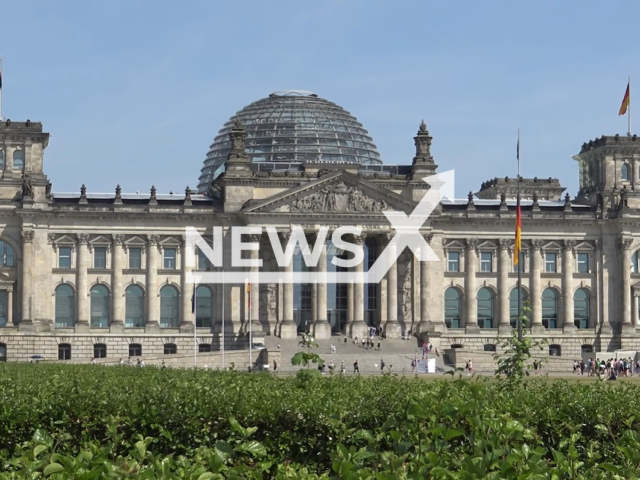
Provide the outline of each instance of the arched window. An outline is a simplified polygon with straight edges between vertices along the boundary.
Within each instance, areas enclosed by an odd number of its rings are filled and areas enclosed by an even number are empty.
[[[445,291],[445,321],[447,328],[461,328],[461,293],[457,288],[451,287]]]
[[[4,151],[0,149],[0,170],[4,170],[5,163],[4,160]]]
[[[477,320],[480,328],[493,328],[494,308],[494,297],[493,293],[490,289],[483,287],[478,291],[477,300]]]
[[[542,294],[542,321],[545,328],[553,329],[558,328],[558,303],[557,294],[555,290],[551,288],[546,288]]]
[[[639,253],[640,251],[635,251],[637,252],[634,252],[631,258],[631,272],[634,273],[640,273],[640,266],[639,261],[640,257]]]
[[[55,326],[64,328],[67,327],[73,327],[75,319],[75,293],[72,287],[65,284],[57,286],[55,293]]]
[[[0,267],[14,267],[14,252],[12,246],[7,243],[7,242],[0,240]]]
[[[517,319],[521,312],[518,312],[518,288],[513,288],[509,294],[510,314],[510,323],[513,328],[517,328]],[[528,298],[526,292],[524,289],[520,289],[521,295],[521,304],[523,307]]]
[[[630,177],[630,171],[629,166],[627,163],[623,163],[621,167],[621,180],[626,180],[628,181]]]
[[[142,288],[137,285],[130,285],[125,292],[125,326],[129,328],[140,328],[144,327],[144,294]]]
[[[16,170],[23,170],[24,168],[24,152],[21,150],[15,150],[13,153],[13,169]]]
[[[8,360],[7,359],[7,347],[5,343],[0,343],[0,362]]]
[[[91,288],[90,294],[91,300],[91,327],[96,328],[109,328],[109,292],[105,285],[96,285]]]
[[[202,285],[197,287],[196,292],[196,327],[210,328],[212,325],[212,295],[211,290],[207,287]],[[253,288],[259,288],[258,284]]]
[[[574,294],[574,322],[577,328],[581,329],[585,329],[589,327],[590,307],[590,299],[589,292],[583,288],[579,288]]]
[[[179,324],[179,298],[177,289],[171,285],[165,285],[160,291],[160,328],[178,328]]]

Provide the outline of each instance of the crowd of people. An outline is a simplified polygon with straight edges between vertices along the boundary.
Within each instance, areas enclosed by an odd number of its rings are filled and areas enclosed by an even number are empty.
[[[592,376],[596,376],[610,380],[615,380],[618,376],[629,377],[637,374],[640,375],[640,360],[634,360],[629,357],[617,359],[612,358],[604,360],[590,358],[585,362],[583,358],[581,361],[575,360],[573,364],[573,374],[582,375]]]

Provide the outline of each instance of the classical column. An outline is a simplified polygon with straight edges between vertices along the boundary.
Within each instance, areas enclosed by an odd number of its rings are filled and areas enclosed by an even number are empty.
[[[255,266],[250,268],[250,282],[251,280],[250,297],[249,299],[251,308],[251,328],[252,336],[256,334],[260,335],[263,333],[260,321],[260,292],[259,271],[259,267]],[[260,250],[250,250],[250,258],[252,261],[258,263],[260,255]],[[261,235],[249,235],[249,242],[261,245]]]
[[[76,331],[81,330],[85,330],[89,328],[90,310],[87,272],[88,274],[90,252],[89,251],[88,240],[89,236],[86,234],[78,234],[77,276],[77,303],[78,307],[76,327]]]
[[[147,256],[147,278],[146,282],[147,294],[147,318],[145,330],[159,330],[160,311],[158,287],[158,279],[157,275],[159,256],[159,235],[148,235]]]
[[[349,335],[353,324],[354,318],[354,285],[353,281],[349,281],[347,285],[347,325],[345,335]]]
[[[367,326],[365,322],[364,303],[364,265],[365,259],[363,258],[362,262],[355,266],[354,271],[357,279],[354,285],[354,318],[351,330],[351,338],[358,334],[358,338],[368,334]],[[363,249],[365,238],[364,233],[363,236],[353,237],[353,243]]]
[[[630,275],[631,267],[630,248],[632,244],[632,238],[620,238],[619,243],[622,253],[621,277],[622,303],[622,319],[621,324],[624,330],[629,327],[633,328],[631,321],[631,280]]]
[[[111,331],[124,329],[125,312],[123,282],[124,254],[124,235],[113,235],[112,277],[112,301],[111,324]]]
[[[280,329],[280,334],[281,338],[297,338],[297,326],[294,320],[294,289],[292,280],[294,269],[293,256],[288,265],[284,267],[285,279],[283,287],[284,292],[283,299],[284,306],[283,313],[283,320]],[[283,244],[283,249],[286,249],[286,245],[288,244],[291,234],[290,232],[285,232],[281,234]]]
[[[477,321],[477,301],[476,275],[478,259],[477,250],[478,239],[468,239],[466,242],[466,264],[465,287],[466,309],[466,315],[465,328],[467,332],[475,333],[479,331],[479,327]]]
[[[314,330],[315,339],[327,339],[331,338],[331,325],[328,320],[327,311],[327,256],[326,241],[322,243],[318,263],[317,273],[320,277],[320,282],[317,284],[315,289],[317,297],[316,304],[316,318]]]
[[[420,318],[419,331],[422,335],[433,330],[429,306],[430,306],[431,289],[430,272],[430,262],[426,261],[423,257],[419,263],[420,267]],[[425,240],[430,244],[434,234],[430,233],[424,235]]]
[[[180,250],[181,260],[181,290],[182,310],[180,326],[179,327],[181,332],[187,333],[192,332],[195,327],[195,321],[192,304],[192,298],[195,302],[194,294],[195,284],[188,281],[189,274],[194,267],[187,267],[187,256],[186,239],[182,239]],[[193,262],[197,261],[194,257]]]
[[[33,250],[34,230],[24,230],[21,232],[23,241],[22,248],[22,293],[21,316],[20,327],[23,328],[33,324],[31,308],[32,298],[33,293],[32,288],[32,278]]]
[[[397,260],[395,260],[386,274],[387,280],[387,322],[385,326],[385,334],[386,338],[401,338],[402,334],[402,328],[398,321],[398,309]],[[396,258],[397,254],[397,242],[393,233],[387,233],[386,238],[388,243],[386,248],[389,253],[389,258]]]
[[[575,330],[576,328],[574,321],[573,285],[573,261],[575,253],[575,242],[571,240],[564,240],[563,245],[563,267],[562,276],[563,302],[563,329],[566,331]]]
[[[499,326],[498,324],[499,333],[511,333],[510,319],[509,282],[509,271],[511,263],[508,249],[511,242],[506,239],[499,239],[499,249],[498,268],[499,266],[498,283],[499,313]]]
[[[12,324],[17,327],[17,323],[15,323],[13,316],[13,287],[12,289],[11,287],[7,289],[7,325]]]
[[[531,243],[531,272],[530,281],[531,289],[530,294],[531,316],[531,328],[533,333],[539,333],[544,332],[544,328],[542,322],[541,284],[542,247],[542,242],[539,240],[533,240]]]

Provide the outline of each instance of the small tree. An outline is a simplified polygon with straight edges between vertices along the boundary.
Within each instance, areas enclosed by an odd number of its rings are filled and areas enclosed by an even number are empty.
[[[307,350],[305,351],[298,352],[291,358],[291,363],[294,365],[306,365],[308,371],[310,368],[310,363],[319,364],[323,364],[324,362],[322,358],[318,354],[311,352],[311,348],[318,348],[319,346],[311,335],[307,334],[303,334],[302,338],[298,344]]]
[[[530,375],[530,371],[533,367],[532,359],[534,350],[542,351],[546,341],[537,341],[528,336],[526,328],[529,326],[529,318],[531,310],[525,301],[521,317],[523,338],[519,341],[517,329],[514,329],[508,338],[496,341],[504,351],[502,354],[497,353],[493,356],[497,363],[497,368],[495,372],[496,377],[506,375],[508,381],[512,384],[520,383],[524,377]]]

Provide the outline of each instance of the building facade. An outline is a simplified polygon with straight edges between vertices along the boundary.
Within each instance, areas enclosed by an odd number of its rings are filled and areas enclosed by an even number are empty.
[[[366,272],[395,233],[383,212],[393,209],[410,215],[431,186],[421,179],[440,172],[431,154],[431,138],[423,121],[414,140],[417,152],[410,165],[384,165],[368,133],[347,111],[308,92],[281,92],[255,103],[235,115],[216,138],[202,168],[197,191],[187,188],[183,194],[125,194],[118,185],[113,194],[91,194],[83,185],[77,194],[55,194],[45,172],[44,154],[49,138],[39,123],[2,121],[0,132],[0,357],[24,362],[34,355],[57,359],[193,353],[195,336],[199,352],[216,351],[224,340],[227,347],[247,345],[250,329],[255,337],[270,335],[292,338],[307,330],[324,339],[334,334],[361,335],[369,325],[380,327],[389,339],[408,334],[427,339],[442,349],[459,346],[472,350],[494,351],[499,337],[510,336],[518,315],[517,269],[521,267],[523,300],[530,309],[531,334],[548,341],[550,354],[574,358],[582,352],[638,348],[640,280],[640,142],[635,137],[605,136],[585,144],[574,158],[579,165],[580,190],[573,200],[556,179],[521,179],[523,246],[518,267],[513,262],[516,178],[489,179],[465,200],[442,200],[420,230],[441,261],[421,263],[407,248],[379,284],[260,284],[248,292],[243,285],[195,285],[187,280],[191,271],[185,252],[185,228],[193,227],[212,242],[212,227],[274,226],[285,244],[294,225],[301,225],[313,246],[319,227],[360,226],[363,234],[350,240],[363,246],[366,256],[355,272]],[[271,245],[264,234],[249,239],[260,247],[249,254],[264,261],[260,271],[278,270]],[[332,259],[347,254],[328,241],[321,248],[318,271],[337,271]],[[195,269],[223,275],[225,268],[215,267],[198,251]],[[298,249],[286,271],[305,270]],[[232,235],[224,234],[226,263]]]

